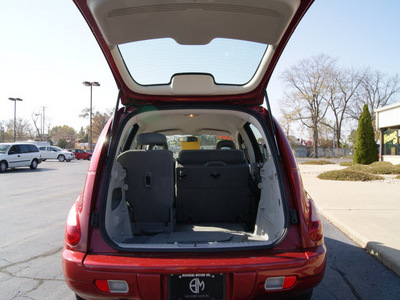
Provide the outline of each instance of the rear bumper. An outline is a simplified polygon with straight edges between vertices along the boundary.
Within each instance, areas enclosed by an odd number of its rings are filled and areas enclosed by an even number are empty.
[[[217,255],[204,257],[173,257],[169,256],[165,258],[100,255],[85,255],[85,253],[64,250],[62,255],[64,276],[67,284],[74,292],[86,299],[109,299],[113,298],[136,299],[168,299],[168,274],[199,274],[222,273],[226,274],[225,293],[227,299],[249,299],[267,296],[272,299],[276,297],[281,299],[285,297],[300,294],[315,287],[323,278],[326,261],[326,250],[325,245],[302,252],[293,252],[277,253],[266,256],[255,256],[235,255],[223,256]],[[122,280],[127,282],[129,289],[127,293],[121,294],[113,294],[101,292],[94,285],[95,280]],[[291,288],[274,291],[266,291],[263,286],[267,278],[279,276],[297,276],[296,283]]]

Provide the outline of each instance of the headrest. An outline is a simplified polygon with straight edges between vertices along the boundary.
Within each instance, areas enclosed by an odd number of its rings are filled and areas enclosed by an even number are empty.
[[[158,133],[143,133],[137,136],[137,143],[140,145],[150,145],[149,149],[151,149],[155,146],[161,146],[165,149],[168,149],[166,136],[162,134]]]
[[[219,150],[181,150],[179,154],[178,161],[181,165],[195,164],[199,164],[203,165],[209,162],[223,162],[227,164],[240,164],[245,163],[245,158],[243,152],[240,150],[233,150],[229,151]]]
[[[221,140],[217,142],[216,149],[221,149],[225,148],[226,150],[226,148],[231,149],[236,149],[235,143],[233,141],[229,140]]]

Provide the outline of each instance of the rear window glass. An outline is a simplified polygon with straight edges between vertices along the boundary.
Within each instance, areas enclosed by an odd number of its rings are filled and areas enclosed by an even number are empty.
[[[216,83],[223,84],[243,85],[250,81],[256,71],[267,48],[266,44],[231,39],[217,38],[205,45],[181,45],[169,37],[160,39],[148,40],[119,45],[119,50],[132,77],[136,82],[142,85],[165,84],[170,83],[171,79],[174,74],[187,73],[204,73],[212,75]]]

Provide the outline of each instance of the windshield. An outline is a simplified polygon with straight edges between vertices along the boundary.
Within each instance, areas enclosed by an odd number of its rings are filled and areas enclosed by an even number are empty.
[[[0,145],[0,154],[4,154],[6,152],[10,145],[6,144],[2,144],[4,145]]]
[[[174,152],[178,152],[181,150],[191,150],[202,149],[204,150],[209,149],[209,150],[218,148],[218,142],[225,140],[233,141],[232,137],[227,135],[226,136],[209,134],[202,134],[198,135],[171,135],[167,136],[168,149]]]
[[[119,45],[119,50],[132,77],[136,82],[142,85],[168,84],[174,74],[185,73],[206,73],[212,75],[216,83],[223,84],[243,85],[250,81],[257,69],[266,50],[267,45],[253,42],[231,39],[217,38],[205,45],[181,45],[170,38],[163,38],[161,39],[148,40]]]

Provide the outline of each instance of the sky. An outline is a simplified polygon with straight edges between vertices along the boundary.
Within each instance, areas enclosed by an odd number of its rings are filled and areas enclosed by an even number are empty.
[[[14,117],[14,102],[8,100],[9,97],[24,99],[17,103],[17,117],[31,121],[34,116],[45,111],[45,121],[50,127],[68,125],[73,127],[77,130],[88,125],[88,120],[78,117],[82,110],[89,107],[90,97],[90,88],[83,85],[83,81],[98,81],[101,87],[93,87],[93,110],[103,112],[113,108],[117,100],[117,87],[103,55],[85,21],[71,0],[1,0],[0,5],[0,122],[6,122]],[[286,88],[279,77],[282,72],[299,61],[320,54],[325,54],[337,59],[338,66],[345,68],[360,68],[369,67],[392,76],[400,72],[400,0],[316,0],[298,26],[281,57],[269,84],[268,91],[273,113],[279,116],[280,106]]]

